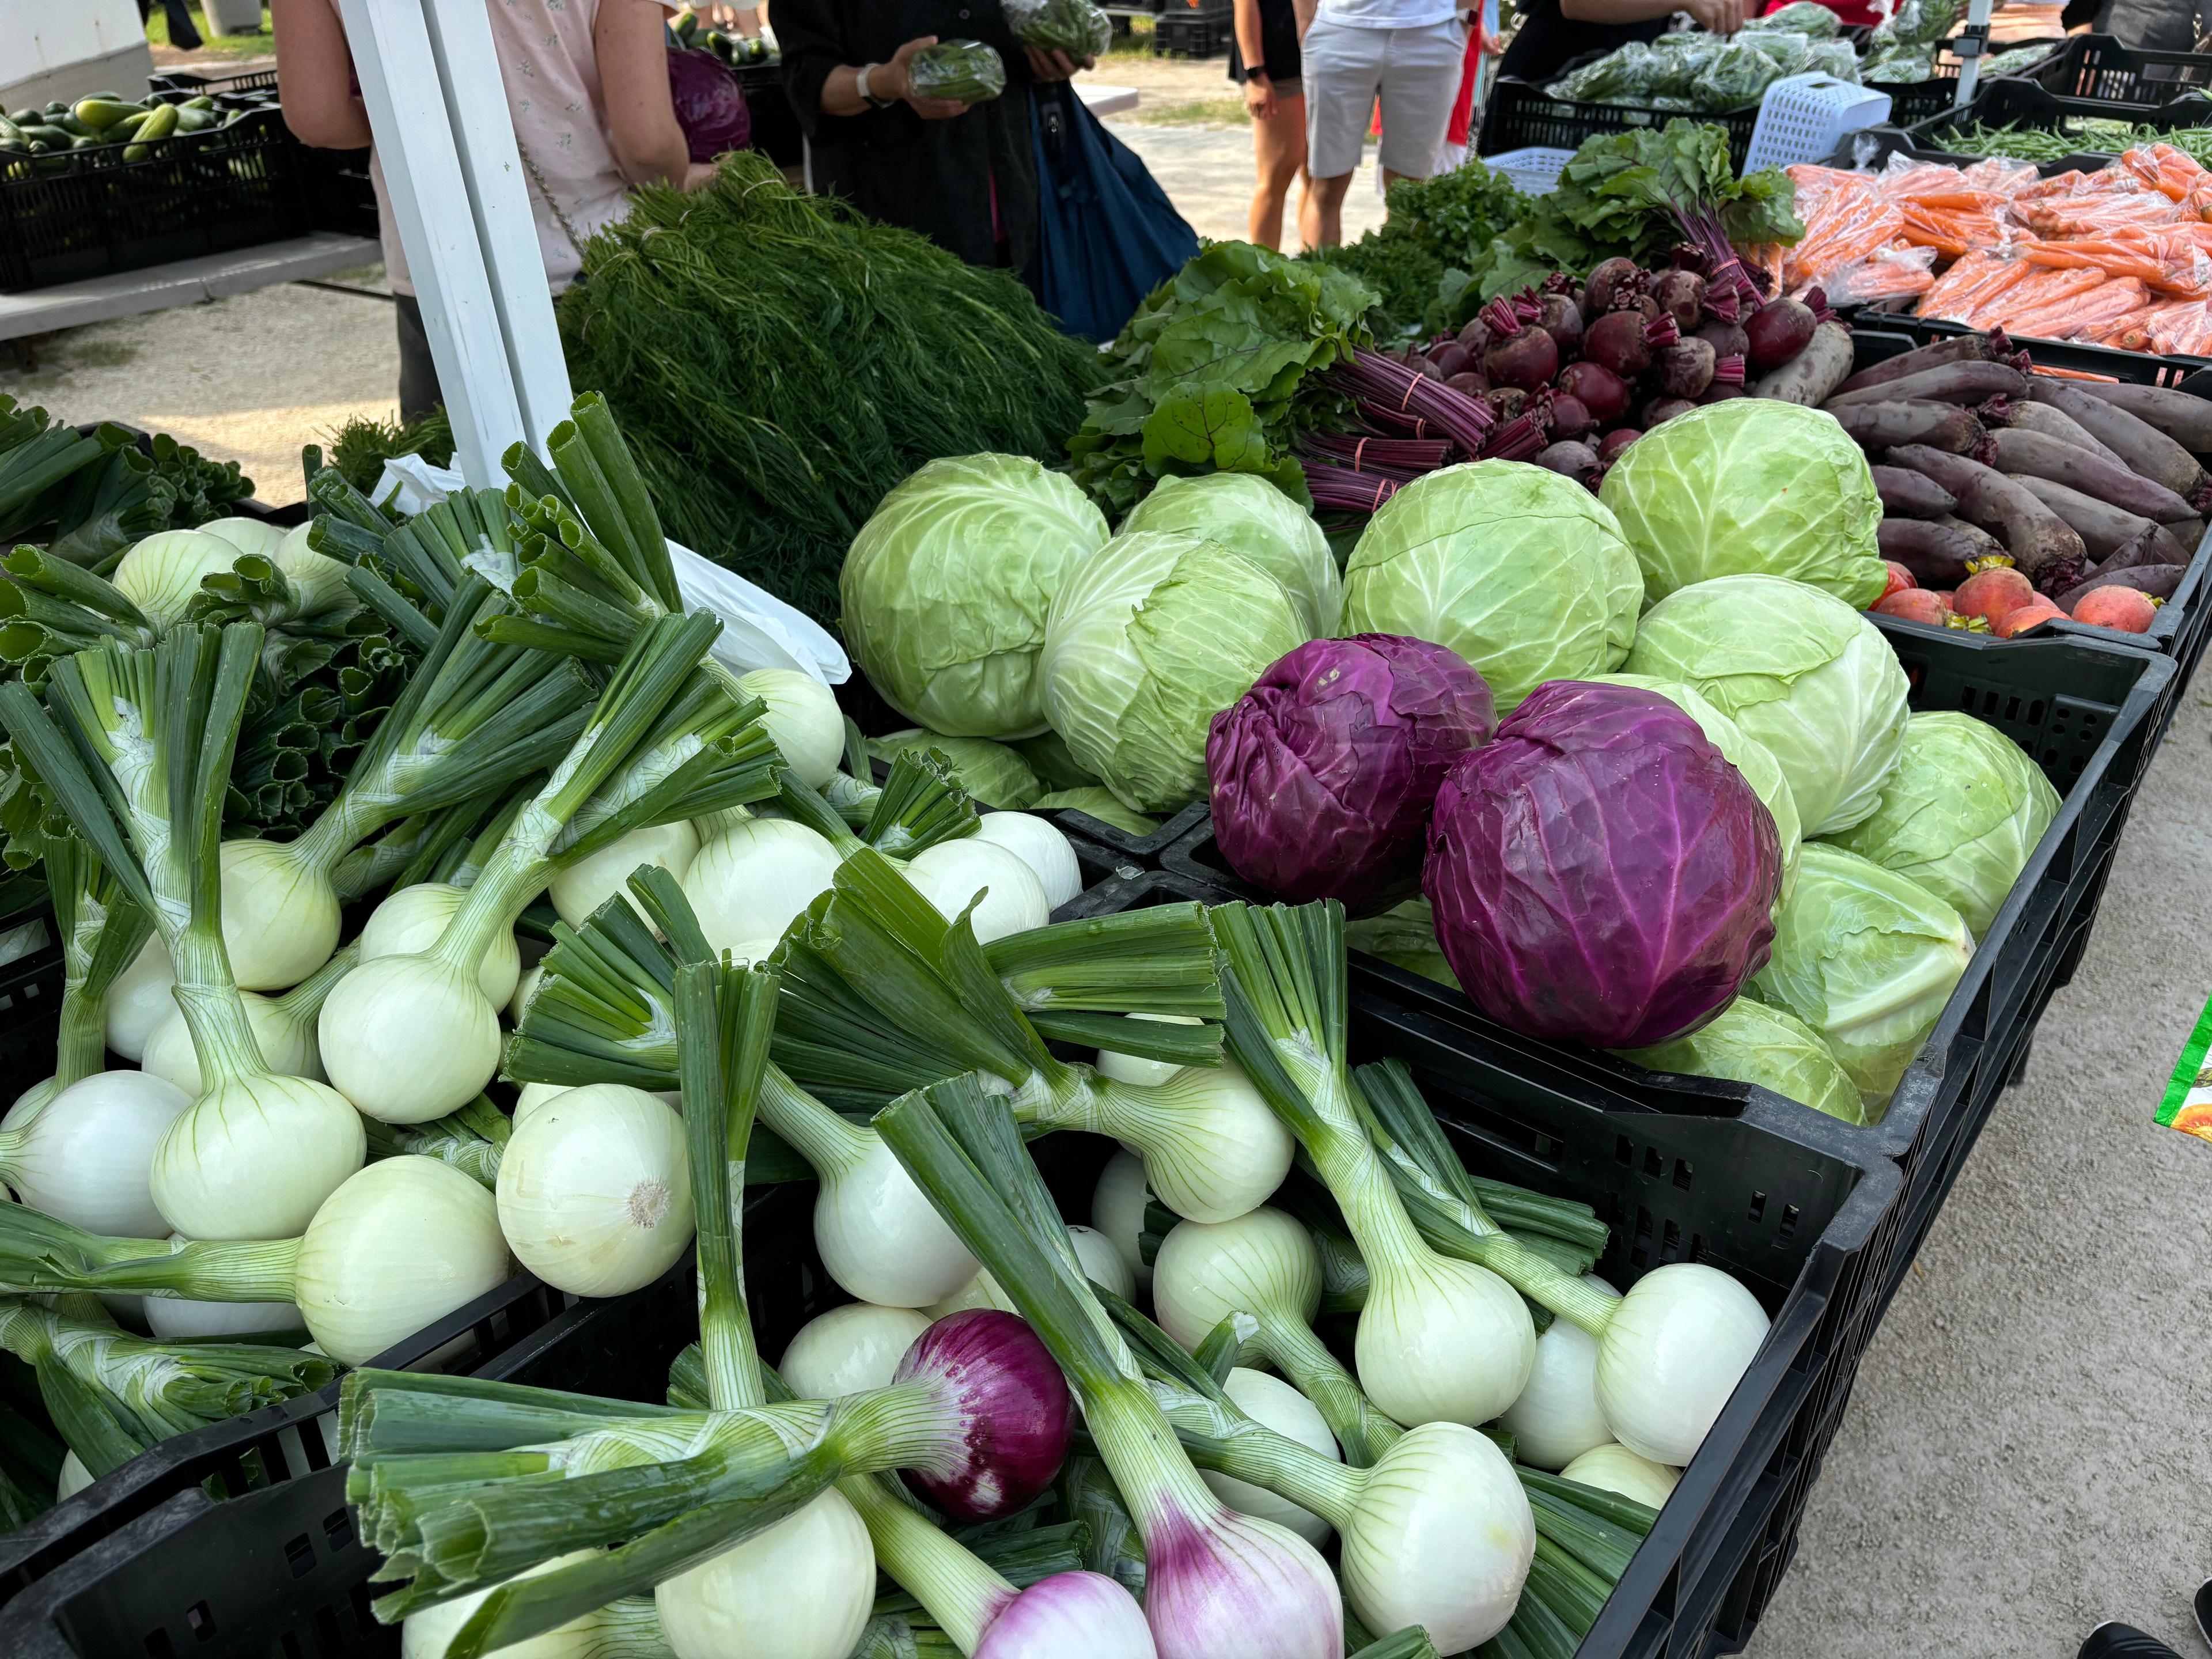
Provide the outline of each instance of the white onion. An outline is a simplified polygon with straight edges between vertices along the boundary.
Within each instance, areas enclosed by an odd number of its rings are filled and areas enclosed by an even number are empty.
[[[404,1124],[429,1121],[457,1109],[474,1098],[497,1073],[501,1047],[497,1007],[514,989],[510,980],[497,1002],[483,994],[482,978],[429,955],[386,955],[362,961],[338,981],[322,1006],[318,1026],[319,1049],[331,1083],[361,1111],[388,1123]]]
[[[1037,877],[1044,890],[1048,908],[1054,911],[1080,894],[1083,875],[1069,840],[1048,820],[1016,810],[982,813],[974,838],[1000,845],[1014,853]]]
[[[1039,877],[1018,854],[1004,846],[971,836],[928,847],[908,862],[907,878],[948,921],[954,920],[974,903],[970,923],[979,945],[1045,925],[1049,921],[1051,907]]]
[[[703,845],[681,883],[709,945],[717,951],[763,939],[780,937],[795,916],[830,884],[840,860],[834,845],[813,830],[787,819],[749,818]]]
[[[243,991],[283,990],[296,984],[325,963],[340,942],[342,906],[327,875],[304,861],[292,844],[248,839],[222,842],[220,850],[222,935],[235,981]]]
[[[278,549],[287,538],[287,530],[261,520],[242,517],[226,517],[205,522],[197,526],[198,534],[216,536],[231,544],[239,553],[256,555],[275,562]],[[303,531],[312,526],[301,526],[297,527]]]
[[[201,1095],[171,1126],[155,1152],[149,1189],[167,1227],[194,1239],[277,1239],[299,1237],[327,1199],[363,1165],[367,1139],[359,1115],[345,1097],[326,1085],[296,1077],[253,1073]]]
[[[1294,1387],[1273,1375],[1235,1366],[1222,1385],[1232,1401],[1249,1418],[1322,1455],[1340,1462],[1339,1447],[1318,1410]],[[1231,1508],[1285,1527],[1319,1547],[1332,1528],[1320,1516],[1261,1486],[1214,1471],[1201,1471],[1201,1480]]]
[[[0,1179],[29,1206],[96,1234],[141,1238],[160,1236],[167,1231],[149,1188],[155,1148],[172,1125],[191,1105],[191,1097],[172,1083],[137,1071],[97,1073],[61,1091],[23,1127],[0,1143]]]
[[[361,934],[361,961],[364,964],[375,958],[427,953],[435,945],[466,896],[466,890],[444,883],[423,883],[395,890],[374,908]],[[521,972],[519,945],[511,927],[501,929],[484,953],[477,979],[484,1000],[495,1009],[506,1006],[514,995]]]
[[[73,1449],[66,1452],[57,1484],[56,1503],[63,1502],[92,1485],[94,1478]]]
[[[1218,1067],[1183,1067],[1150,1089],[1107,1083],[1097,1121],[1082,1126],[1109,1132],[1141,1152],[1152,1192],[1178,1215],[1198,1221],[1224,1221],[1253,1210],[1277,1190],[1288,1173],[1295,1152],[1293,1139],[1239,1066],[1228,1060]]]
[[[1615,1310],[1600,1341],[1595,1394],[1617,1441],[1654,1463],[1680,1468],[1691,1460],[1765,1340],[1770,1322],[1753,1294],[1730,1275],[1702,1263],[1678,1262],[1657,1267],[1640,1279]]]
[[[559,916],[572,927],[577,927],[610,899],[620,894],[641,915],[644,914],[627,884],[640,866],[652,865],[668,870],[680,883],[700,849],[699,834],[687,820],[635,830],[561,871],[552,880],[550,896]]]
[[[1582,1455],[1560,1471],[1562,1478],[1632,1498],[1656,1510],[1663,1507],[1680,1478],[1680,1470],[1644,1459],[1617,1443],[1609,1442]]]
[[[516,988],[507,1006],[506,1014],[510,1024],[518,1026],[522,1023],[530,1000],[544,976],[544,969],[541,962],[524,969],[519,978]]]
[[[1133,1295],[1133,1280],[1119,1252],[1109,1239],[1091,1228],[1072,1224],[1065,1228],[1078,1264],[1086,1277],[1127,1301]],[[991,1309],[1010,1312],[1019,1311],[988,1269],[979,1269],[963,1286],[926,1310],[932,1321],[971,1309]]]
[[[295,1268],[295,1295],[308,1328],[325,1352],[343,1364],[360,1367],[392,1345],[493,1290],[510,1275],[511,1263],[493,1196],[475,1181],[434,1158],[410,1155],[383,1159],[362,1170],[331,1194],[305,1231]]]
[[[623,1085],[600,1084],[568,1091],[539,1109],[514,1131],[501,1158],[496,1186],[498,1219],[512,1251],[525,1267],[556,1288],[579,1296],[599,1297],[624,1294],[649,1284],[672,1266],[691,1240],[694,1221],[682,1120],[653,1096]]]
[[[848,1659],[866,1623],[876,1593],[875,1559],[866,1528],[849,1502],[833,1488],[790,1517],[656,1587],[655,1595],[665,1638],[678,1659],[737,1659],[740,1655],[776,1659]]]
[[[1091,1222],[1116,1249],[1139,1291],[1150,1291],[1153,1268],[1142,1259],[1140,1239],[1149,1196],[1142,1159],[1124,1149],[1115,1153],[1102,1171],[1092,1195]]]
[[[203,576],[232,568],[240,555],[240,548],[221,537],[189,530],[171,530],[143,538],[125,552],[109,580],[140,611],[164,631],[183,619],[189,604],[199,592]]]
[[[568,1091],[574,1085],[532,1082],[521,1085],[518,1091],[518,1099],[511,1116],[512,1127],[519,1130],[527,1119],[549,1103]]]
[[[969,1281],[978,1270],[975,1261],[880,1137],[863,1130],[832,1158],[815,1162],[821,1181],[812,1215],[815,1240],[831,1278],[850,1294],[878,1305],[909,1308],[930,1305]]]
[[[1566,1318],[1556,1318],[1537,1339],[1534,1363],[1528,1385],[1500,1419],[1500,1426],[1514,1435],[1517,1461],[1537,1468],[1557,1471],[1590,1449],[1608,1442],[1613,1437],[1595,1397],[1595,1371],[1599,1346],[1596,1339]],[[1584,1275],[1584,1282],[1609,1294],[1618,1294],[1609,1284],[1595,1275]]]
[[[1164,1061],[1102,1048],[1097,1054],[1097,1069],[1107,1077],[1123,1083],[1154,1087],[1167,1082],[1185,1068],[1170,1061]],[[1124,1016],[1127,1019],[1199,1027],[1205,1022],[1194,1016],[1140,1012]]]
[[[272,1073],[327,1081],[319,1055],[314,1018],[296,1018],[277,1000],[252,992],[241,992],[241,1000],[263,1062]],[[181,1011],[173,1009],[148,1038],[141,1064],[145,1073],[171,1081],[191,1099],[203,1092],[204,1085],[197,1050]]]
[[[152,1031],[176,1006],[172,993],[175,980],[173,964],[158,935],[149,935],[139,953],[110,988],[105,1000],[106,1045],[113,1054],[135,1062],[141,1060]]]
[[[812,677],[798,670],[769,668],[752,671],[739,676],[738,685],[768,704],[763,723],[787,765],[808,787],[820,791],[840,769],[846,750],[843,717],[831,690]]]
[[[236,1303],[203,1301],[185,1297],[149,1295],[143,1299],[144,1320],[154,1338],[161,1340],[193,1340],[220,1337],[236,1339],[271,1332],[295,1331],[306,1328],[306,1320],[296,1304],[289,1302]],[[172,1236],[172,1244],[182,1243],[181,1236]]]
[[[889,1386],[905,1352],[932,1322],[927,1316],[910,1309],[879,1307],[856,1302],[830,1310],[804,1325],[784,1352],[777,1368],[786,1383],[803,1400],[830,1400],[864,1390]]]
[[[1152,1286],[1156,1317],[1170,1336],[1194,1353],[1216,1326],[1234,1313],[1249,1314],[1264,1323],[1273,1319],[1308,1322],[1319,1306],[1322,1281],[1317,1250],[1304,1225],[1281,1212],[1262,1206],[1224,1223],[1182,1221],[1163,1238],[1155,1258]]]

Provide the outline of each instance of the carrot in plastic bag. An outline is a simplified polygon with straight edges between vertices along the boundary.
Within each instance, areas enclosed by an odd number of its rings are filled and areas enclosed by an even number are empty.
[[[2108,283],[2045,307],[2008,317],[2007,330],[2026,337],[2069,339],[2090,337],[2094,331],[2147,306],[2149,290],[2130,277]]]
[[[1899,247],[1882,250],[1831,273],[1824,286],[1831,305],[1866,302],[1925,294],[1935,284],[1930,268],[1936,257],[1935,250],[1924,247]]]
[[[1976,251],[1958,260],[1936,280],[1917,309],[1920,316],[1976,323],[1983,308],[2027,277],[2034,270],[2018,258],[1986,251]]]

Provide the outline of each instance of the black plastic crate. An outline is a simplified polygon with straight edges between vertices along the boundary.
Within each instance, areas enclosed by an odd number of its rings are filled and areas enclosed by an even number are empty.
[[[1152,49],[1155,55],[1202,59],[1225,55],[1234,40],[1233,20],[1225,15],[1219,16],[1188,13],[1182,6],[1172,3],[1159,15],[1154,31]]]
[[[1909,675],[1914,708],[1965,711],[1998,727],[2034,757],[2060,792],[2063,802],[1878,1124],[1849,1127],[1750,1084],[1656,1073],[1605,1054],[1514,1034],[1481,1016],[1460,991],[1359,952],[1353,955],[1354,981],[1405,1006],[1455,1022],[1505,1054],[1524,1075],[1632,1100],[1646,1111],[1706,1116],[1736,1116],[1773,1104],[1824,1145],[1835,1132],[1902,1165],[1909,1194],[1947,1183],[1972,1139],[1960,1133],[1983,1054],[2014,1051],[2073,966],[2073,947],[2094,920],[2116,841],[2153,746],[2154,725],[2179,676],[2171,661],[2147,652],[2069,639],[2002,641],[1876,617]],[[1231,872],[1213,840],[1210,819],[1167,851],[1161,882],[1179,897],[1267,897]]]
[[[296,229],[329,231],[374,240],[380,234],[368,149],[330,151],[299,145],[305,217]],[[274,106],[279,82],[276,70],[211,78],[186,71],[158,72],[151,81],[152,89],[213,96],[220,106]]]
[[[2154,717],[2152,748],[2162,739],[2182,690],[2194,672],[2212,633],[2212,533],[2201,541],[2176,591],[2160,608],[2148,632],[2136,636],[2095,628],[2061,617],[2037,632],[2152,650],[2174,659],[2179,669]],[[2200,395],[2212,395],[2212,362],[2195,357],[2161,357],[2102,347],[2021,339],[2038,365],[2134,384],[2172,386]],[[1857,363],[1863,368],[1921,344],[1977,331],[1956,323],[1867,313],[1874,325],[1854,330]]]
[[[300,233],[308,216],[301,146],[283,126],[281,113],[270,105],[250,111],[227,126],[156,142],[143,160],[126,160],[126,145],[107,145],[32,159],[0,176],[0,292],[32,289],[277,240]]]
[[[2075,119],[2120,119],[2166,131],[2212,125],[2212,101],[2192,97],[2162,105],[2117,106],[2094,100],[2060,96],[2031,80],[2000,79],[1987,83],[1965,111],[1947,111],[1907,129],[1915,143],[1951,157],[1960,153],[1946,149],[1941,134],[1954,125],[2013,125],[2029,130],[2058,131]],[[2112,153],[2084,149],[2056,161],[2037,164],[2045,174],[2066,170],[2096,171],[2116,159]]]
[[[1533,146],[1573,151],[1591,137],[1645,127],[1661,128],[1672,119],[1686,118],[1725,129],[1731,159],[1739,173],[1758,121],[1759,106],[1756,103],[1727,112],[1686,117],[1679,113],[1636,106],[1567,101],[1547,97],[1542,85],[1509,76],[1497,80],[1484,106],[1476,149],[1477,155],[1490,156]]]
[[[18,955],[0,967],[0,1075],[13,1080],[9,1097],[53,1073],[65,971],[59,933],[52,905],[42,893],[0,918],[0,938],[13,938]]]
[[[1785,1130],[1778,1103],[1757,1103],[1739,1120],[1666,1118],[1640,1113],[1632,1102],[1555,1090],[1531,1081],[1474,1035],[1362,989],[1352,1007],[1354,1058],[1404,1057],[1451,1135],[1484,1173],[1593,1201],[1616,1232],[1601,1270],[1623,1283],[1665,1261],[1703,1258],[1738,1274],[1776,1320],[1770,1337],[1581,1650],[1587,1659],[1698,1654],[1739,1642],[1760,1612],[1738,1588],[1758,1562],[1745,1509],[1759,1504],[1760,1536],[1783,1521],[1765,1495],[1818,1456],[1832,1431],[1869,1329],[1863,1285],[1896,1203],[1897,1171],[1832,1133],[1825,1147]],[[369,1620],[367,1578],[375,1558],[356,1540],[338,1471],[328,1470],[223,1504],[186,1492],[77,1558],[0,1613],[0,1651],[31,1659],[143,1653],[392,1655],[398,1635]],[[642,1399],[659,1398],[669,1360],[696,1328],[688,1265],[632,1297],[579,1305],[504,1352],[482,1374]],[[748,1231],[748,1267],[763,1352],[772,1358],[803,1319],[842,1299],[813,1263],[799,1187],[781,1230],[758,1220]],[[1111,1146],[1099,1137],[1054,1136],[1036,1148],[1056,1194],[1081,1200]],[[1131,902],[1163,896],[1157,874],[1131,885]]]
[[[2156,106],[2193,93],[2212,93],[2212,55],[2129,47],[2112,34],[2089,33],[2071,37],[2052,60],[2027,71],[2025,76],[2053,94],[2111,105]]]
[[[1954,107],[1962,65],[1955,52],[1955,40],[1936,58],[1934,77],[1925,82],[1893,85],[1868,82],[1869,88],[1890,94],[1893,100],[1890,125],[1904,126],[1945,113]],[[2011,43],[1996,50],[2008,52],[2032,45],[2047,45],[2051,58],[2062,54],[2067,44],[2063,39],[2045,42],[2026,41]],[[1990,77],[1984,70],[1981,85],[1992,79],[2039,76],[2048,65],[2048,60],[2005,77]],[[1985,45],[1984,59],[1991,54]]]

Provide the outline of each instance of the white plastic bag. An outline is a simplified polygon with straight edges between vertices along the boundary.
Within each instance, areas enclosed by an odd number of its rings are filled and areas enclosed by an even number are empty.
[[[758,586],[672,539],[667,544],[679,586],[690,608],[708,611],[720,618],[725,627],[710,651],[714,659],[739,673],[759,668],[786,668],[805,672],[826,686],[836,686],[851,677],[851,663],[835,637],[799,611]],[[388,459],[371,496],[380,506],[412,516],[464,486],[460,472],[433,466],[417,455]]]

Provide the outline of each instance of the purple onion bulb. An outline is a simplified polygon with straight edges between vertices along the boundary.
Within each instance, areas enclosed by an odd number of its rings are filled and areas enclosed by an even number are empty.
[[[1021,1593],[989,1625],[975,1650],[974,1659],[1063,1659],[1079,1653],[1089,1659],[1157,1659],[1158,1650],[1144,1613],[1126,1589],[1103,1574],[1077,1570],[1048,1577]]]
[[[957,1443],[932,1462],[901,1471],[908,1486],[944,1513],[963,1521],[986,1521],[1018,1510],[1036,1498],[1056,1476],[1066,1455],[1071,1419],[1070,1396],[1064,1373],[1030,1324],[1012,1313],[981,1308],[962,1311],[938,1321],[915,1340],[895,1373],[895,1382],[924,1380],[935,1385],[962,1429]]]

